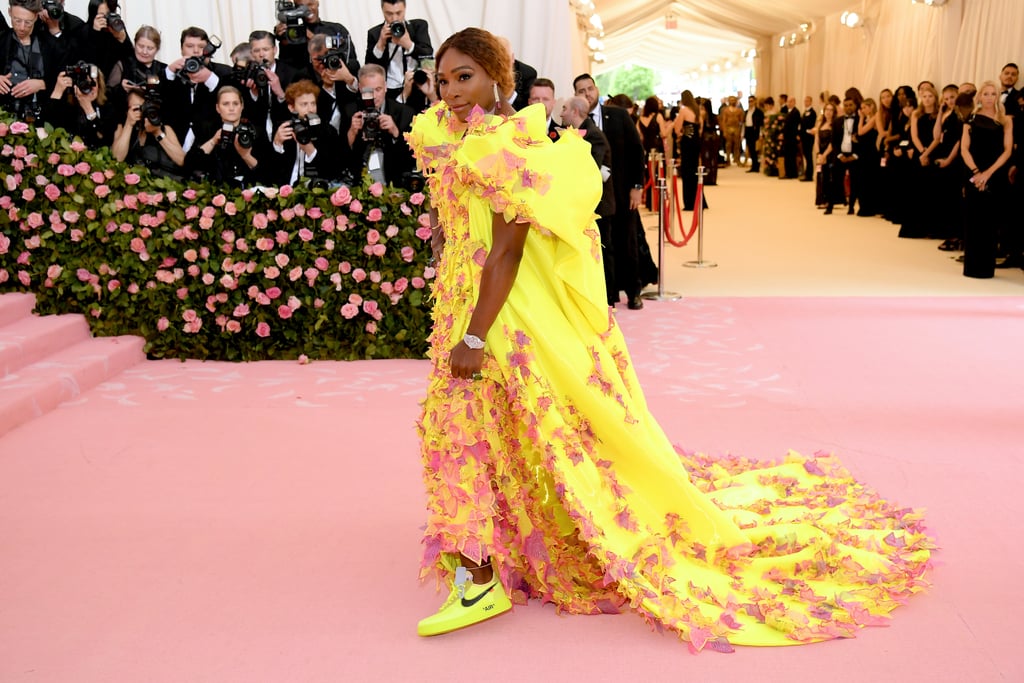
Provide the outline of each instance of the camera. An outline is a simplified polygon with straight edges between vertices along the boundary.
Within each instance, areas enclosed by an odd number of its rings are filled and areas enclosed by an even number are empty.
[[[107,25],[113,32],[117,33],[124,32],[126,29],[125,23],[119,13],[110,12],[106,16]]]
[[[427,72],[421,69],[416,69],[413,73],[412,80],[415,85],[420,86],[425,85],[428,81],[428,76]]]
[[[76,62],[76,64],[64,67],[63,71],[67,77],[71,78],[75,87],[84,94],[89,94],[97,85],[98,68],[94,65],[89,64],[83,61]]]
[[[161,112],[162,100],[159,88],[160,81],[159,76],[151,76],[147,78],[145,86],[142,90],[144,100],[140,108],[140,112],[143,118],[155,127],[159,127],[163,126],[163,121]]]
[[[58,0],[45,0],[42,4],[42,9],[46,11],[51,20],[59,21],[63,16],[65,11],[60,1]]]
[[[221,136],[219,144],[221,150],[224,151],[231,149],[235,140],[237,140],[239,146],[246,149],[252,148],[256,140],[257,130],[249,121],[243,119],[236,125],[228,123],[223,123],[221,131]]]
[[[257,88],[266,88],[269,84],[269,78],[267,74],[267,67],[266,63],[255,62],[244,59],[239,59],[234,63],[233,76],[239,83],[244,85],[248,80],[252,80]]]
[[[277,20],[286,26],[285,37],[289,43],[296,44],[305,43],[307,39],[306,34],[305,23],[310,14],[310,10],[304,6],[297,6],[295,2],[287,0],[277,0],[276,4]]]
[[[37,124],[42,125],[43,119],[43,110],[41,104],[38,103],[33,95],[33,97],[15,100],[14,113],[19,119],[30,125]]]
[[[365,89],[361,92],[363,107],[363,125],[361,135],[364,142],[373,144],[378,141],[380,134],[380,113],[375,104],[372,89]]]
[[[402,38],[407,32],[407,27],[404,21],[396,21],[389,24],[389,28],[391,32],[392,38]]]
[[[328,51],[325,55],[320,58],[323,65],[329,70],[336,70],[345,65],[345,58],[347,51],[347,42],[339,36],[327,36],[325,39],[325,45]]]
[[[190,85],[191,81],[190,76],[209,66],[212,57],[221,46],[221,40],[216,36],[210,36],[208,43],[204,48],[202,56],[191,56],[185,59],[182,67],[176,74],[179,80],[186,85]]]
[[[321,124],[321,119],[317,114],[313,113],[304,118],[294,116],[292,120],[292,130],[296,141],[299,145],[316,144],[319,139],[319,128]]]

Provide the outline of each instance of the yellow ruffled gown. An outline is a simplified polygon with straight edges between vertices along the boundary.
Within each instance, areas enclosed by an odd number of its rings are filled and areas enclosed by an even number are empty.
[[[791,453],[784,462],[766,463],[732,457],[719,459],[678,453],[649,412],[620,331],[607,305],[594,210],[601,192],[601,178],[585,141],[570,131],[553,144],[547,137],[543,106],[532,106],[507,119],[478,111],[463,125],[442,103],[417,117],[408,140],[428,178],[431,197],[447,239],[435,282],[429,385],[419,424],[428,507],[422,575],[448,578],[459,553],[478,560],[488,555],[515,603],[536,597],[570,613],[610,612],[627,603],[651,622],[677,630],[693,649],[731,650],[731,644],[781,645],[852,636],[859,627],[884,622],[889,611],[923,587],[932,545],[918,511],[898,508],[857,482],[832,456],[807,459]],[[448,368],[449,351],[464,335],[478,295],[481,271],[491,244],[491,212],[531,224],[517,280],[486,339],[483,381],[453,379]]]

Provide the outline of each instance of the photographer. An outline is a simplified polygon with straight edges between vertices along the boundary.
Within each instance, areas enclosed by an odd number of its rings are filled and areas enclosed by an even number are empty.
[[[77,48],[82,60],[97,65],[104,74],[108,74],[117,62],[132,56],[132,49],[125,24],[119,13],[117,0],[90,0],[88,8],[87,20],[80,30],[77,42]]]
[[[230,77],[231,69],[227,66],[213,63],[211,59],[219,45],[211,45],[209,36],[202,28],[190,27],[182,31],[180,41],[181,57],[168,65],[165,70],[165,78],[162,96],[168,125],[172,127],[186,152],[190,150],[197,137],[204,139],[214,131],[211,122],[216,121],[216,93],[222,81]]]
[[[358,101],[358,79],[349,71],[344,59],[343,52],[334,45],[335,39],[325,35],[316,35],[309,40],[308,49],[313,81],[320,85],[320,94],[318,98],[318,113],[322,120],[329,123],[336,132],[340,132],[342,113],[347,104]]]
[[[167,65],[155,58],[161,44],[161,33],[154,27],[144,25],[137,30],[134,37],[134,52],[132,56],[122,59],[114,66],[107,81],[107,97],[118,116],[121,119],[127,110],[127,94],[138,87],[149,86],[162,88]]]
[[[384,22],[368,30],[365,64],[378,64],[386,70],[387,97],[405,102],[402,97],[407,73],[420,69],[420,61],[427,59],[432,60],[433,54],[427,21],[419,19],[406,19],[406,0],[382,0],[381,7],[384,17]]]
[[[185,154],[172,128],[163,125],[159,95],[154,90],[133,89],[127,93],[127,113],[124,122],[118,125],[111,148],[112,153],[117,160],[146,167],[154,175],[182,180],[184,175]]]
[[[346,142],[351,154],[348,166],[349,171],[358,181],[365,169],[374,180],[385,184],[402,185],[404,175],[412,171],[414,167],[413,156],[403,136],[410,130],[414,113],[410,108],[386,97],[385,76],[383,67],[370,63],[359,70],[359,82],[362,102],[348,105],[345,111],[347,121],[343,122],[343,130],[347,130]]]
[[[280,60],[301,71],[309,67],[307,42],[316,35],[331,36],[339,42],[347,68],[353,74],[357,73],[360,67],[349,32],[346,27],[339,23],[322,21],[319,12],[319,0],[296,0],[292,2],[277,0],[276,4],[278,17],[278,22],[274,31],[280,43]],[[287,23],[282,20],[282,16],[303,13],[303,18]]]
[[[80,60],[82,47],[79,42],[83,33],[84,20],[66,11],[63,0],[42,0],[42,7],[35,29],[36,33],[44,31],[48,33],[56,40],[59,50],[64,56],[64,60],[69,63]]]
[[[400,100],[417,113],[421,113],[439,101],[439,94],[436,86],[434,65],[432,60],[422,60],[419,69],[406,72],[402,96]]]
[[[9,10],[12,28],[0,35],[0,106],[27,122],[43,125],[45,92],[54,88],[64,56],[55,38],[47,31],[34,32],[38,15],[41,9],[41,0],[10,0]]]
[[[217,92],[216,109],[220,126],[210,138],[192,147],[186,155],[186,168],[195,175],[217,182],[243,187],[254,185],[264,180],[264,169],[259,159],[269,159],[269,143],[260,128],[242,118],[243,109],[242,96],[239,90],[232,86],[224,86]],[[266,174],[272,173],[268,168]]]
[[[117,119],[106,104],[106,95],[103,75],[96,65],[79,62],[61,70],[47,106],[46,120],[55,127],[63,128],[71,134],[79,136],[88,147],[94,149],[111,144]]]
[[[292,119],[281,124],[274,133],[272,144],[275,155],[272,164],[275,176],[267,179],[278,185],[288,184],[293,185],[301,178],[307,178],[316,183],[331,184],[340,179],[341,165],[339,152],[341,145],[339,137],[335,130],[321,120],[317,112],[317,100],[321,89],[309,80],[301,80],[289,86],[284,96]]]
[[[288,65],[278,61],[275,35],[267,31],[257,30],[249,35],[250,59],[245,77],[245,85],[250,93],[245,105],[247,118],[265,129],[268,138],[272,135],[277,126],[290,117],[285,101],[285,90],[297,78],[297,71]]]

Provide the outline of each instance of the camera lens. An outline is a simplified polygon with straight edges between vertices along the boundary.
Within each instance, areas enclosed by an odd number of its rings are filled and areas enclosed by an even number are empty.
[[[393,22],[390,26],[392,36],[396,38],[400,38],[404,36],[406,32],[406,26],[404,22]]]

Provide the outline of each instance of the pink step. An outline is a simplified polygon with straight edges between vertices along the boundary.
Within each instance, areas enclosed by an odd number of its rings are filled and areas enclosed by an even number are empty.
[[[90,331],[83,315],[69,315],[27,316],[0,328],[0,379],[7,375],[61,350],[91,338]]]
[[[35,305],[35,299],[33,295],[19,292],[6,293],[0,296],[0,327],[14,322],[21,318],[27,317],[31,315]]]
[[[0,436],[52,410],[62,403],[77,398],[83,393],[145,359],[143,348],[145,340],[140,337],[124,336],[86,339],[23,368],[0,379]]]

